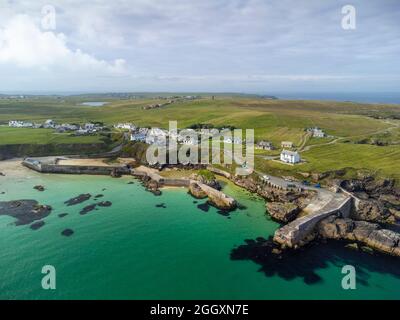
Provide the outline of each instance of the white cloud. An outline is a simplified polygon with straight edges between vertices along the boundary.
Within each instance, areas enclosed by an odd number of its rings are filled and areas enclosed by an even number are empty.
[[[17,15],[10,19],[3,28],[0,28],[0,64],[11,64],[21,68],[36,68],[40,70],[50,70],[80,72],[95,72],[96,74],[122,74],[125,70],[125,61],[122,59],[117,59],[111,62],[99,59],[78,49],[74,50],[70,49],[67,45],[67,37],[62,33],[55,33],[51,31],[42,31],[28,15]]]

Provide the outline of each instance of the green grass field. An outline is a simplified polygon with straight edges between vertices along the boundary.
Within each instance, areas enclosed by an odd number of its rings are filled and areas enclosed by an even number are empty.
[[[41,129],[19,128],[11,128],[4,126],[0,126],[0,145],[11,144],[69,144],[78,143],[82,144],[97,143],[101,142],[99,135],[89,136],[72,136],[68,133],[54,133],[54,130],[50,129]]]
[[[263,139],[272,141],[278,149],[281,141],[288,140],[303,148],[302,157],[308,161],[303,165],[289,166],[263,159],[261,155],[279,154],[279,149],[271,152],[257,151],[256,161],[257,169],[267,172],[284,174],[304,171],[309,172],[323,172],[346,168],[357,170],[365,169],[379,176],[400,178],[400,105],[362,104],[339,102],[266,100],[239,96],[231,97],[217,96],[216,101],[206,97],[200,100],[178,102],[162,108],[147,110],[143,110],[143,106],[160,101],[155,98],[135,99],[130,100],[95,98],[85,99],[77,97],[60,99],[52,98],[25,100],[0,100],[0,123],[4,124],[11,120],[28,120],[38,122],[50,119],[60,122],[81,123],[89,121],[100,121],[110,125],[120,122],[132,122],[141,126],[156,126],[168,129],[168,121],[178,121],[178,127],[183,128],[197,123],[210,124],[218,127],[231,126],[244,129],[254,128],[256,141]],[[10,129],[6,127],[0,127],[0,144],[25,143],[54,143],[67,142],[91,143],[98,141],[99,137],[93,136],[73,138],[66,134],[58,135],[43,129]],[[324,129],[326,133],[335,137],[320,139],[306,137],[304,128],[318,126]],[[79,105],[85,101],[109,101],[107,105],[100,107],[90,107]],[[384,146],[372,145],[375,140],[382,142]]]

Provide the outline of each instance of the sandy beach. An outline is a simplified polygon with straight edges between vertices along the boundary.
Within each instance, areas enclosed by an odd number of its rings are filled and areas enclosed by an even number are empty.
[[[23,166],[21,163],[23,159],[21,158],[14,158],[16,159],[12,159],[0,161],[0,171],[3,175],[0,176],[0,182],[1,184],[1,179],[4,179],[8,177],[18,178],[22,177],[26,177],[34,174],[34,172]]]

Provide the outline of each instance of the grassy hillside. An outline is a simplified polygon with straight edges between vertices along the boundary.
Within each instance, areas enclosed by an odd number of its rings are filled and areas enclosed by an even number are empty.
[[[394,177],[400,180],[400,105],[361,104],[340,102],[267,100],[247,97],[226,97],[218,96],[215,100],[205,97],[200,100],[178,102],[162,108],[147,110],[143,110],[143,106],[160,101],[155,98],[135,99],[102,99],[98,100],[79,97],[57,99],[53,98],[15,101],[11,100],[0,100],[0,122],[6,123],[10,119],[42,121],[50,118],[60,122],[73,122],[100,121],[110,124],[129,121],[142,126],[156,126],[167,128],[169,120],[177,120],[180,128],[204,122],[216,126],[233,126],[239,128],[255,128],[256,140],[266,139],[272,141],[278,148],[282,140],[292,141],[302,149],[302,157],[308,162],[297,166],[289,166],[265,159],[262,155],[279,154],[279,150],[272,152],[257,151],[256,161],[257,169],[267,172],[287,173],[308,172],[323,172],[346,168],[350,172],[365,169],[381,176]],[[76,141],[83,143],[93,143],[98,137],[85,137],[73,138],[66,135],[56,135],[45,130],[17,129],[12,130],[2,127],[0,131],[0,144],[19,143],[28,140],[33,143],[39,141],[72,143]],[[304,128],[318,125],[335,138],[309,139]],[[90,107],[79,105],[84,101],[106,101],[110,103],[102,107]]]

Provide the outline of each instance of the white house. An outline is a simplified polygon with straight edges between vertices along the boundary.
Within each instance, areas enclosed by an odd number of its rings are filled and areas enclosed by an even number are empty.
[[[17,127],[21,128],[26,127],[33,127],[33,123],[29,122],[20,121],[12,120],[10,121],[9,122],[9,126],[12,127]]]
[[[326,136],[325,132],[321,129],[317,127],[313,127],[315,128],[308,128],[307,131],[311,133],[313,137],[322,138]]]
[[[137,132],[136,133],[132,133],[131,136],[130,140],[132,141],[145,142],[146,140],[146,135],[145,133]]]
[[[48,120],[46,120],[43,127],[46,128],[55,128],[56,123],[52,120],[50,119]]]
[[[136,126],[130,123],[119,123],[113,127],[115,127],[115,128],[119,129],[132,130],[132,131],[136,130]]]
[[[301,160],[300,154],[298,152],[292,151],[284,150],[281,152],[280,159],[281,161],[287,163],[296,164],[294,163],[299,163]]]

